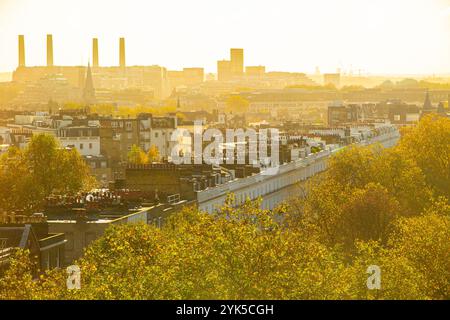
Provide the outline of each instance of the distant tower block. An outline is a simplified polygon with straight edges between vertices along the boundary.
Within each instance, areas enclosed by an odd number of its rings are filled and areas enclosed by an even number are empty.
[[[19,54],[19,63],[19,67],[24,67],[25,65],[25,50],[24,35],[20,35],[18,36]]]
[[[99,63],[98,48],[98,40],[97,38],[93,38],[92,48],[93,52],[93,66],[94,68],[99,67]]]
[[[120,67],[124,68],[126,66],[125,59],[125,38],[120,38],[120,58],[119,63]]]
[[[53,67],[53,39],[51,34],[48,34],[47,37],[47,67]]]
[[[241,76],[243,75],[244,67],[244,50],[239,48],[231,48],[230,51],[231,71],[234,76]]]

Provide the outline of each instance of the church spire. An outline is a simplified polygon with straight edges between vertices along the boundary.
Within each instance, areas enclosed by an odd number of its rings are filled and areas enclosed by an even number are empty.
[[[83,98],[85,103],[89,105],[95,102],[95,91],[93,83],[92,73],[90,65],[90,63],[88,63],[87,71],[86,76],[85,85],[83,93]]]
[[[427,90],[425,99],[423,107],[424,112],[425,111],[429,111],[433,109],[433,107],[431,103],[429,95],[429,91]]]

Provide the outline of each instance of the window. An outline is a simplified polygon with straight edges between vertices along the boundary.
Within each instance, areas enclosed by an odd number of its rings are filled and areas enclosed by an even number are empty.
[[[130,132],[127,133],[127,137],[130,141],[133,137],[133,134]]]
[[[107,162],[106,161],[102,161],[101,164],[101,168],[106,168],[107,166]]]
[[[92,149],[93,147],[92,143],[89,143],[89,149]]]
[[[155,132],[155,136],[154,134],[155,138],[158,138],[158,132]]]
[[[80,142],[80,150],[83,150],[83,146],[84,147],[82,142],[81,144]]]

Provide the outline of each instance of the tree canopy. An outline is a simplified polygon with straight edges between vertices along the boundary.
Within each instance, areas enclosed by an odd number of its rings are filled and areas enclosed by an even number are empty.
[[[243,97],[239,95],[230,95],[226,100],[225,112],[229,113],[240,114],[248,112],[249,108],[249,101]]]
[[[79,154],[76,149],[65,149],[60,147],[55,137],[45,134],[39,134],[32,137],[26,148],[22,150],[15,147],[10,147],[7,152],[0,157],[0,200],[0,208],[7,212],[22,210],[28,212],[41,209],[45,199],[52,194],[71,194],[90,189],[95,186],[95,179],[90,174],[89,168]]]
[[[260,201],[248,201],[240,207],[235,207],[232,194],[221,209],[212,214],[201,212],[193,206],[173,215],[159,228],[153,225],[137,224],[112,226],[86,249],[83,257],[75,263],[80,266],[82,273],[81,290],[66,290],[64,270],[52,270],[33,281],[28,254],[19,251],[10,268],[0,280],[0,298],[13,299],[450,299],[450,204],[444,187],[450,183],[442,165],[439,151],[445,146],[448,151],[449,119],[427,117],[418,126],[403,133],[399,146],[389,149],[382,149],[378,146],[345,149],[331,158],[327,171],[306,183],[294,199],[270,211],[261,209]],[[368,266],[378,266],[381,271],[381,289],[369,289],[366,284]],[[418,155],[414,150],[427,150],[431,163]]]
[[[128,153],[128,163],[135,164],[146,164],[160,161],[160,155],[159,150],[155,145],[151,145],[147,153],[143,151],[140,147],[136,145],[132,145],[131,149]]]

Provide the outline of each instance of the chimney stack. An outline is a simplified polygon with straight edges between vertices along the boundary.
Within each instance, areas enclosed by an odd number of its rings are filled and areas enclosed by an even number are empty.
[[[19,35],[18,38],[19,44],[18,42],[19,48],[19,64],[18,62],[19,67],[25,67],[25,50],[24,35]]]
[[[47,36],[47,67],[53,67],[53,41],[52,36],[53,35],[49,34]]]
[[[94,68],[99,67],[99,63],[98,48],[98,40],[97,38],[93,38],[92,48],[93,52],[93,66]]]
[[[125,38],[120,38],[120,59],[119,64],[121,68],[124,68],[125,66]]]

